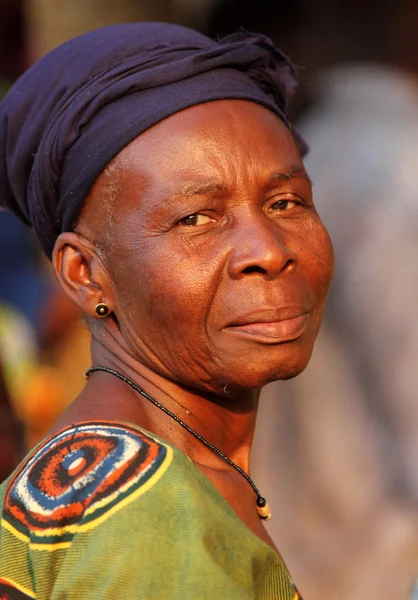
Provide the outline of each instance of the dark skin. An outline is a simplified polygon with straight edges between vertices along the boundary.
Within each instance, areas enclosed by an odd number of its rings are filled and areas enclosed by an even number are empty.
[[[59,279],[68,296],[85,312],[92,331],[92,363],[117,369],[158,400],[249,473],[249,462],[260,390],[267,382],[296,376],[308,363],[319,326],[332,273],[333,257],[330,240],[313,206],[311,186],[290,131],[272,112],[252,102],[225,100],[192,107],[152,127],[126,147],[100,176],[84,206],[76,231],[59,235],[52,260]],[[273,546],[256,512],[254,492],[243,477],[152,404],[120,380],[105,373],[94,373],[81,393],[58,422],[57,428],[88,419],[111,419],[133,422],[165,439],[187,454],[255,534]],[[97,320],[94,306],[104,301],[112,311],[110,317]],[[103,200],[110,190],[113,196],[113,210]]]

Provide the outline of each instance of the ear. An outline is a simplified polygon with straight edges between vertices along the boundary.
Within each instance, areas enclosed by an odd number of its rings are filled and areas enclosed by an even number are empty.
[[[52,263],[59,282],[64,291],[71,301],[79,307],[86,316],[98,318],[95,309],[96,305],[102,302],[106,303],[110,314],[114,307],[112,289],[107,272],[92,243],[81,235],[74,232],[66,232],[59,235],[56,241],[52,258]]]

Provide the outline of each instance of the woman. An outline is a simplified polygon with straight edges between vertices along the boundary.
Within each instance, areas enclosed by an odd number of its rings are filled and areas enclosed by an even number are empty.
[[[29,456],[2,489],[3,515],[0,548],[0,575],[9,596],[36,598],[225,598],[296,599],[294,584],[261,521],[270,516],[267,503],[247,473],[260,388],[270,381],[296,376],[307,365],[317,333],[332,272],[331,244],[312,203],[311,186],[299,155],[303,145],[285,118],[285,99],[292,80],[291,66],[267,38],[242,32],[215,42],[195,32],[167,24],[134,24],[111,27],[82,36],[57,49],[32,68],[16,85],[1,107],[2,202],[33,226],[67,296],[83,311],[92,334],[92,365],[85,388],[62,417],[49,438]]]

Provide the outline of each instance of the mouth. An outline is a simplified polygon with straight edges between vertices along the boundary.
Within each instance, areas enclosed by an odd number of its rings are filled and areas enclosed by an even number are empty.
[[[229,332],[234,334],[252,339],[261,343],[274,344],[288,342],[296,340],[302,336],[307,327],[309,319],[309,312],[300,313],[295,316],[285,316],[282,319],[277,313],[272,315],[270,310],[264,313],[256,313],[237,319],[225,328]]]

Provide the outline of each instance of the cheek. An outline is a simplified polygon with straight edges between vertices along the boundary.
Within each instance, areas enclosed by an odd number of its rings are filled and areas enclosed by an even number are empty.
[[[130,294],[124,294],[124,309],[128,309],[140,331],[150,330],[157,327],[172,336],[179,335],[193,336],[200,335],[210,304],[214,286],[214,279],[213,274],[207,261],[198,261],[196,256],[192,257],[179,256],[172,248],[168,249],[164,248],[147,252],[137,253],[138,259],[125,261],[125,265],[130,264],[131,275],[125,276],[118,287],[121,291],[129,288]]]
[[[301,258],[300,263],[309,281],[311,289],[319,305],[319,308],[323,309],[333,274],[334,268],[334,254],[331,240],[327,231],[320,221],[319,221],[305,237],[302,243],[300,254]]]

